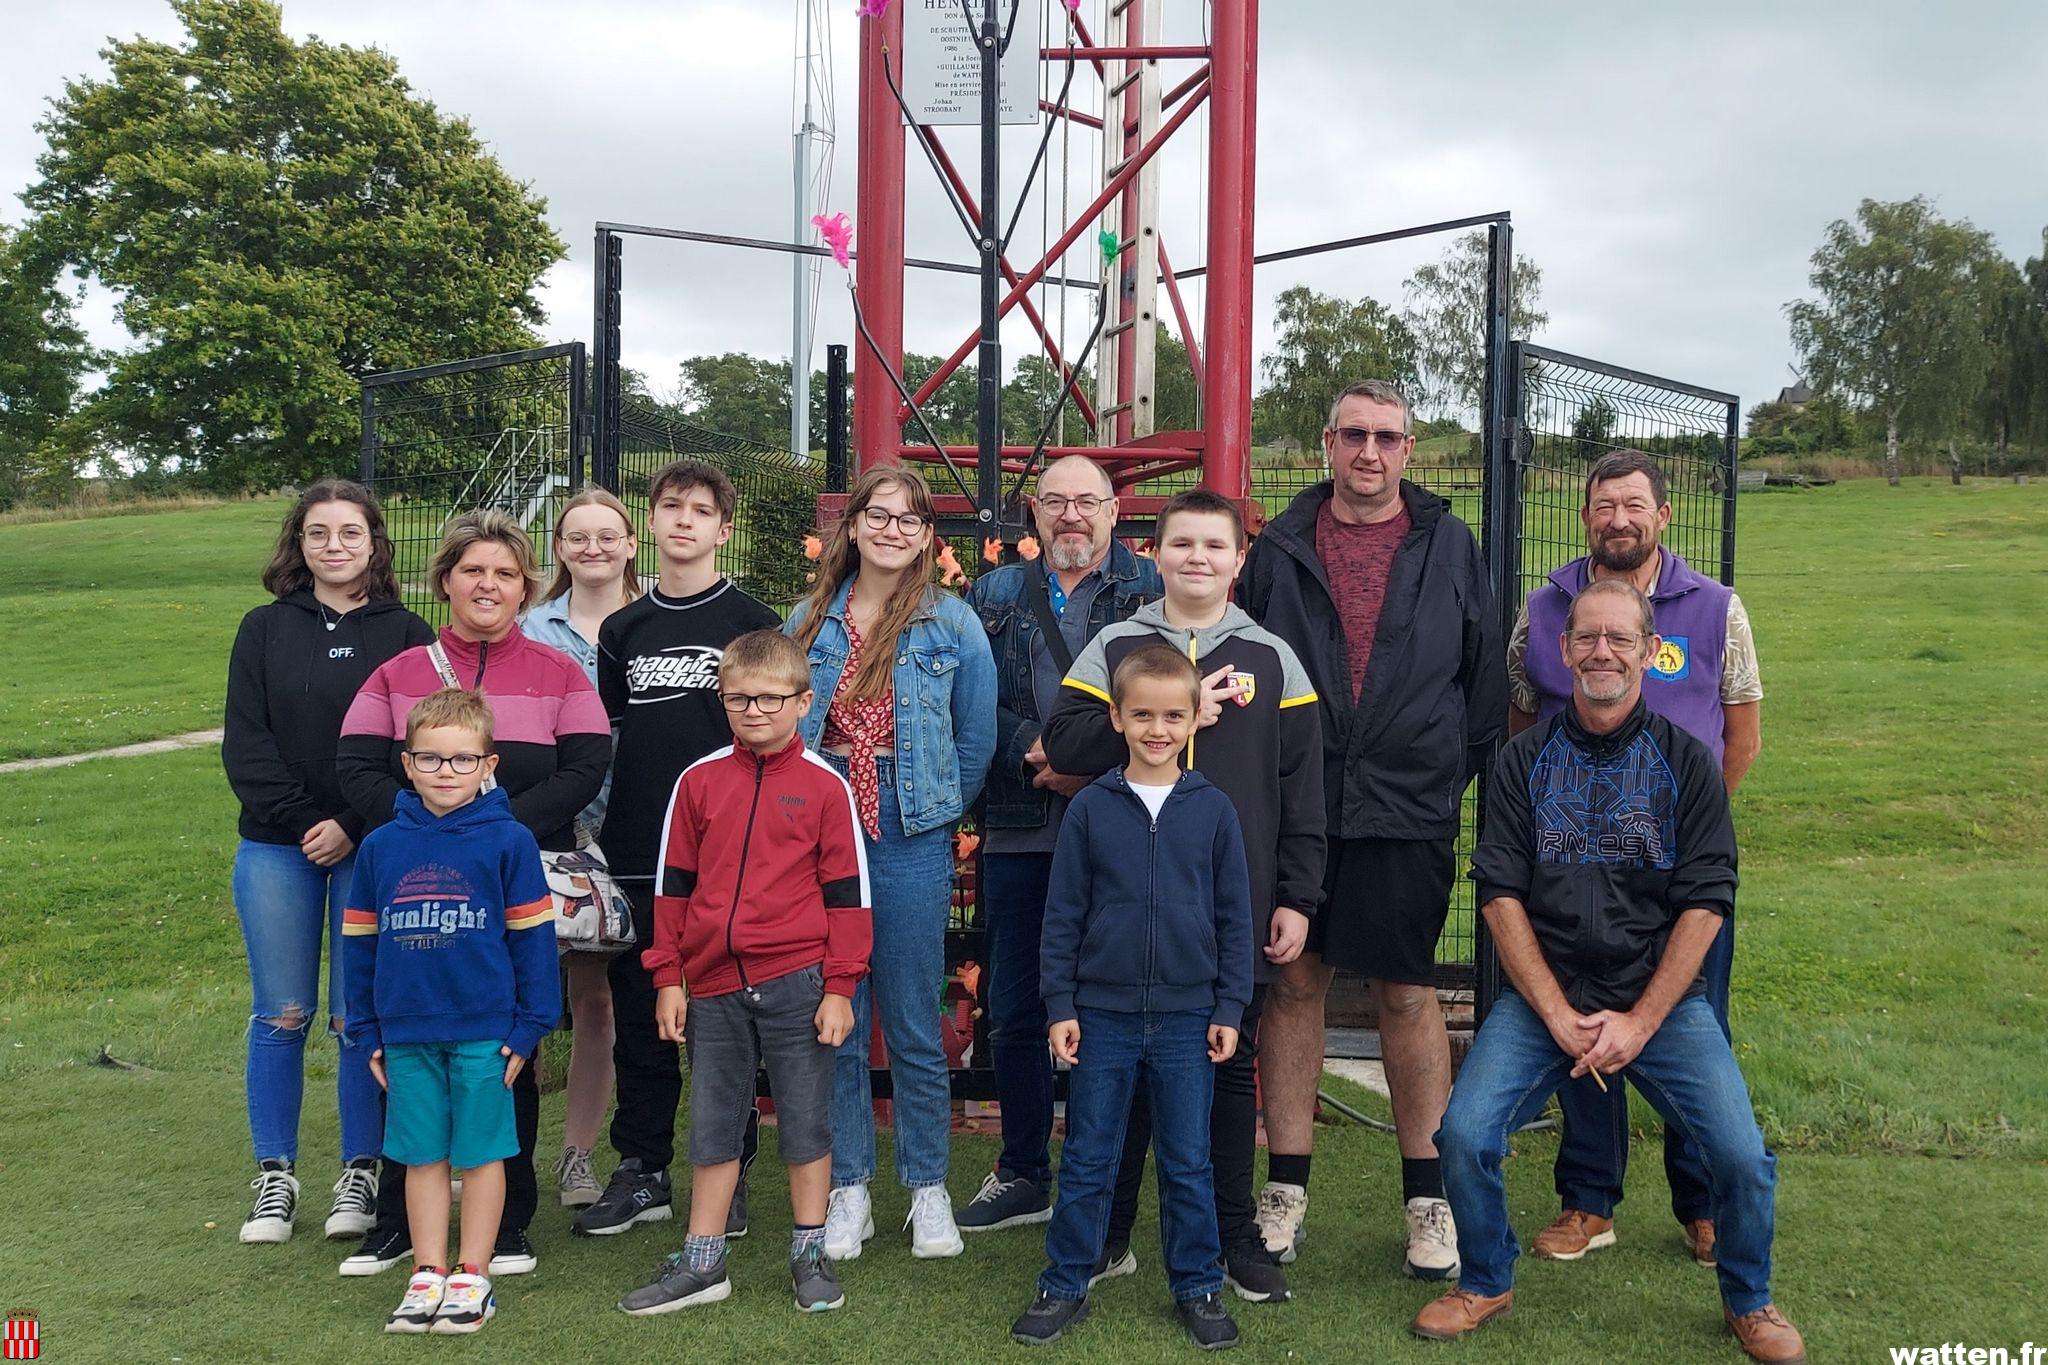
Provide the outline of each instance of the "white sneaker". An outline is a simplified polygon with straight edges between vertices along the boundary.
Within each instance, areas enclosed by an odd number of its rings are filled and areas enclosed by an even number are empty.
[[[287,1242],[292,1234],[297,1200],[300,1188],[299,1182],[285,1163],[265,1164],[250,1186],[257,1193],[251,1213],[240,1229],[239,1240],[246,1244],[272,1244]]]
[[[1300,1243],[1305,1240],[1305,1218],[1309,1200],[1305,1187],[1283,1182],[1268,1182],[1260,1191],[1257,1202],[1255,1220],[1258,1231],[1267,1249],[1283,1263],[1295,1262]]]
[[[1407,1231],[1406,1274],[1424,1280],[1440,1280],[1457,1277],[1460,1269],[1455,1227],[1449,1205],[1445,1199],[1418,1197],[1407,1201],[1405,1208]]]
[[[422,1334],[429,1332],[431,1323],[443,1302],[447,1278],[430,1270],[415,1270],[400,1305],[387,1320],[385,1332],[399,1334]]]
[[[913,1257],[922,1259],[945,1258],[961,1255],[964,1243],[955,1221],[949,1194],[944,1186],[929,1186],[915,1190],[906,1225],[911,1231]]]
[[[859,1258],[866,1241],[874,1237],[875,1229],[868,1187],[864,1184],[835,1187],[829,1192],[825,1231],[825,1255],[837,1263]]]
[[[324,1235],[331,1240],[343,1240],[361,1237],[374,1226],[379,1185],[378,1171],[373,1163],[364,1166],[351,1165],[344,1168],[332,1191],[334,1197],[331,1211],[324,1225]]]

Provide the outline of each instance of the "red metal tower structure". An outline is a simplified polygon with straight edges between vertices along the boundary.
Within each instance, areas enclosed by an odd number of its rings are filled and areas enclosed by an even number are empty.
[[[1021,309],[1051,361],[1063,375],[1067,366],[1029,291],[1108,212],[1126,226],[1114,267],[1127,281],[1136,261],[1156,259],[1138,251],[1137,180],[1162,147],[1208,107],[1206,294],[1199,335],[1181,297],[1164,240],[1155,242],[1158,271],[1200,392],[1201,428],[1134,434],[1129,344],[1117,347],[1118,389],[1128,400],[1096,415],[1083,394],[1076,406],[1099,420],[1095,444],[1047,446],[1044,461],[1081,453],[1101,462],[1122,494],[1125,518],[1146,517],[1161,500],[1132,492],[1159,475],[1199,466],[1202,485],[1244,504],[1248,498],[1253,378],[1251,346],[1257,68],[1257,0],[1212,0],[1207,45],[1148,45],[1146,21],[1166,0],[1111,0],[1112,21],[1123,24],[1124,42],[1097,43],[1077,13],[1060,4],[1074,47],[1044,47],[1044,62],[1089,61],[1104,78],[1105,102],[1117,124],[1103,133],[1121,144],[1101,192],[1050,241],[1043,257],[1019,270],[996,243],[983,242],[1008,287],[994,307],[997,319]],[[921,138],[975,227],[1001,225],[1003,205],[977,202],[932,128],[905,123],[886,64],[903,51],[901,6],[862,21],[859,81],[856,283],[871,340],[885,362],[900,375],[903,349],[906,139]],[[907,460],[940,461],[932,446],[904,438],[910,415],[887,372],[855,362],[852,443],[861,468]],[[1162,116],[1155,132],[1141,125],[1134,80],[1110,77],[1109,63],[1150,64],[1193,60],[1197,67],[1161,97]],[[1136,313],[1137,290],[1119,285],[1110,294],[1107,332],[1128,337],[1156,320]],[[977,326],[913,394],[922,403],[984,343]],[[992,501],[986,488],[973,503],[958,493],[941,494],[941,515],[971,519]],[[1013,480],[1024,472],[1032,444],[1000,446],[1000,473]],[[1056,101],[1040,101],[1044,115],[1102,129],[1103,119]],[[945,454],[964,467],[986,454],[976,446],[953,446]]]

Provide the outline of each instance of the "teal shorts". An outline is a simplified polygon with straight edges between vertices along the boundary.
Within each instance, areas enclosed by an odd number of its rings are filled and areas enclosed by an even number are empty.
[[[425,1166],[445,1160],[464,1171],[517,1155],[518,1147],[511,1090],[503,1080],[508,1059],[500,1055],[500,1040],[386,1044],[383,1061],[388,1087],[383,1156],[405,1166]]]

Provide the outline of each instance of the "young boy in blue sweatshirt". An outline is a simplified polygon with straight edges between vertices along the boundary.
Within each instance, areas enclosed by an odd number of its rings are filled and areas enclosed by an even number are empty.
[[[1012,1338],[1027,1345],[1054,1342],[1087,1314],[1087,1295],[1102,1261],[1126,1119],[1141,1078],[1150,1102],[1159,1180],[1163,1254],[1176,1307],[1195,1345],[1208,1351],[1236,1345],[1239,1334],[1220,1297],[1223,1277],[1209,1144],[1214,1067],[1230,1059],[1252,991],[1252,903],[1242,831],[1231,800],[1196,771],[1182,772],[1178,761],[1198,723],[1202,683],[1191,660],[1164,643],[1141,646],[1120,660],[1110,680],[1110,718],[1127,745],[1128,762],[1084,788],[1069,808],[1056,844],[1041,941],[1041,983],[1052,1050],[1072,1067],[1057,1202],[1046,1238],[1048,1261],[1035,1302],[1013,1324]]]
[[[393,820],[370,834],[360,846],[343,924],[346,1032],[352,1044],[368,1050],[372,1072],[388,1092],[383,1154],[407,1170],[406,1211],[417,1265],[400,1306],[386,1323],[387,1332],[472,1333],[496,1312],[491,1282],[482,1269],[490,1260],[505,1198],[504,1160],[519,1151],[510,1086],[562,1010],[552,908],[535,837],[513,817],[506,795],[494,786],[493,715],[481,693],[449,688],[421,699],[409,713],[402,763],[415,791],[398,795]],[[466,1170],[458,1263],[447,1258],[451,1166]]]

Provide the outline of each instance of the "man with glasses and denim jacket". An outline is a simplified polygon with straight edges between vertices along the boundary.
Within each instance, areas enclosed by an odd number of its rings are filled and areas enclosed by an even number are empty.
[[[1571,700],[1571,673],[1547,643],[1557,635],[1573,600],[1592,582],[1616,579],[1628,582],[1650,599],[1663,641],[1643,678],[1644,704],[1697,737],[1715,758],[1731,798],[1760,750],[1761,682],[1750,622],[1740,599],[1730,588],[1696,571],[1660,542],[1674,515],[1665,475],[1649,454],[1625,448],[1603,455],[1588,473],[1580,514],[1590,553],[1564,565],[1528,596],[1508,645],[1511,736],[1559,713]],[[1536,1256],[1570,1262],[1615,1243],[1614,1214],[1621,1197],[1631,1132],[1624,1086],[1601,1090],[1582,1077],[1559,1090],[1564,1135],[1553,1173],[1562,1211],[1532,1244]],[[1692,1260],[1710,1269],[1716,1262],[1713,1199],[1696,1143],[1667,1126],[1663,1151],[1673,1210]],[[1732,919],[1724,921],[1704,964],[1706,997],[1725,1036],[1729,1033],[1728,1008],[1734,937]],[[1711,504],[1718,528],[1719,498]]]
[[[1268,1251],[1291,1262],[1304,1234],[1316,1099],[1324,1052],[1324,997],[1335,968],[1359,972],[1373,986],[1401,1162],[1408,1275],[1433,1280],[1457,1275],[1456,1240],[1433,1139],[1451,1089],[1450,1043],[1435,989],[1435,948],[1448,912],[1463,790],[1491,756],[1505,717],[1506,685],[1499,634],[1477,541],[1446,500],[1402,478],[1414,448],[1410,405],[1397,386],[1363,379],[1337,395],[1322,439],[1332,477],[1299,495],[1255,540],[1239,578],[1238,603],[1257,621],[1289,644],[1306,667],[1321,702],[1328,832],[1324,904],[1311,923],[1305,952],[1276,969],[1261,1028],[1260,1065],[1269,1151],[1268,1183],[1259,1196],[1258,1224]]]
[[[1067,801],[1091,779],[1060,773],[1049,767],[1039,736],[1067,668],[1092,637],[1107,625],[1127,618],[1162,592],[1157,568],[1113,538],[1119,503],[1106,472],[1085,457],[1071,456],[1052,463],[1040,476],[1032,506],[1039,558],[993,569],[979,576],[965,597],[986,625],[997,667],[997,744],[981,821],[983,852],[981,892],[987,927],[991,1052],[1002,1116],[1003,1148],[997,1167],[956,1220],[964,1233],[1046,1222],[1052,1211],[1051,1131],[1053,1116],[1053,1072],[1039,987],[1040,938],[1054,847]]]

